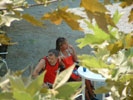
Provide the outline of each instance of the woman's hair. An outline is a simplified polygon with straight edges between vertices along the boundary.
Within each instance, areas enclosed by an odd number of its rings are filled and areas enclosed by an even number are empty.
[[[62,44],[66,41],[66,38],[62,37],[58,37],[56,41],[56,50],[60,51],[60,48]]]

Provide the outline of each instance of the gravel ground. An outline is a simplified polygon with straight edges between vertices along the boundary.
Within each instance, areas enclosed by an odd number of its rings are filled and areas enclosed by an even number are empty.
[[[119,29],[119,31],[121,31],[125,33],[129,33],[133,32],[133,22],[130,22],[129,24],[128,19],[129,21],[128,17],[130,13],[131,9],[133,9],[133,5],[125,8],[120,7],[119,4],[120,3],[116,3],[112,5],[107,5],[106,8],[111,12],[109,12],[112,16],[116,11],[117,9],[121,15],[122,13],[122,15],[117,25],[116,25]],[[75,8],[67,10],[83,17],[87,20],[89,21],[89,18],[88,20],[87,16],[85,12],[83,12],[84,8]],[[88,28],[85,22],[83,21],[85,20],[79,20],[81,26],[84,30],[85,33],[92,33],[92,31],[88,29]],[[95,23],[94,19],[93,22]]]
[[[129,33],[133,32],[133,22],[131,23],[128,22],[129,18],[128,20],[128,17],[130,13],[131,9],[133,9],[133,5],[128,7],[124,8],[119,7],[119,3],[111,5],[106,6],[108,7],[106,8],[111,11],[111,14],[114,14],[116,10],[118,10],[120,14],[121,12],[123,14],[118,23],[117,26],[119,29],[119,31],[122,31],[126,33]]]

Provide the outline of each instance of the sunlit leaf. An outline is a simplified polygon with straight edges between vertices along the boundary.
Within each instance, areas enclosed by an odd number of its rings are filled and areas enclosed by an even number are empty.
[[[40,93],[47,93],[48,91],[48,89],[46,88],[41,88]]]
[[[43,27],[43,23],[40,21],[34,18],[35,17],[28,14],[23,14],[22,17],[24,19],[36,26],[38,26]]]
[[[133,33],[129,33],[131,34],[127,34],[125,38],[125,43],[126,41],[125,46],[126,44],[125,48],[128,49],[132,47],[133,47]]]
[[[57,91],[60,93],[56,95],[56,98],[62,99],[69,100],[72,95],[76,92],[81,85],[83,83],[79,82],[69,82],[65,84],[57,89]]]
[[[122,66],[122,63],[126,61],[127,61],[127,57],[125,56],[124,52],[120,51],[119,52],[111,57],[112,59],[111,63],[116,64],[114,65]]]
[[[120,40],[114,43],[109,45],[107,48],[110,52],[110,55],[117,53],[118,51],[124,48],[124,45],[122,41]]]
[[[34,80],[27,86],[26,91],[31,94],[31,96],[35,95],[35,94],[38,90],[39,92],[41,88],[42,88],[44,76],[46,72],[45,70],[43,73]]]
[[[65,82],[69,79],[72,72],[75,66],[76,65],[72,65],[72,66],[68,68],[62,72],[58,75],[57,76],[53,85],[53,88],[56,89],[63,85],[64,83],[65,85]]]
[[[129,18],[129,22],[133,22],[133,8],[130,12]]]
[[[81,43],[77,46],[81,48],[82,48],[87,45],[92,44],[100,44],[104,42],[104,41],[109,39],[111,37],[103,31],[103,30],[98,27],[98,25],[93,26],[92,24],[86,21],[84,21],[88,24],[88,28],[92,29],[94,33],[95,34],[86,34],[85,37],[80,39],[76,40],[77,43]]]
[[[6,92],[4,93],[0,93],[0,100],[15,100],[13,98],[13,94],[10,92]]]
[[[133,79],[133,75],[131,74],[126,74],[122,76],[120,80],[121,82],[125,82],[131,80],[129,79]]]
[[[13,93],[13,97],[17,100],[33,100],[32,96],[28,93],[24,91],[16,90],[14,90]]]
[[[113,20],[116,25],[119,21],[119,20],[123,14],[121,14],[117,11],[119,10],[116,10],[113,16]]]
[[[81,55],[83,56],[78,56],[79,60],[80,60],[80,64],[83,66],[90,68],[114,68],[114,65],[110,64],[112,65],[108,65],[102,61],[102,60],[97,58],[93,56],[87,55]]]
[[[23,82],[21,78],[22,77],[12,77],[14,76],[10,77],[9,76],[11,87],[14,91],[14,89],[19,90],[20,90],[24,91],[25,89],[24,83]]]
[[[33,98],[33,100],[39,100],[39,96],[41,95],[35,95]]]
[[[107,86],[103,86],[93,91],[97,94],[102,93],[107,93],[111,91],[111,87]]]
[[[101,5],[103,4],[97,1],[99,0],[81,0],[81,2],[80,6],[86,8],[84,9],[88,10],[92,12],[99,12],[103,13],[107,11],[107,9],[103,6],[105,5]]]
[[[4,25],[3,24],[9,27],[13,21],[17,20],[21,20],[20,19],[18,16],[9,14],[5,14],[7,15],[2,15],[1,18],[0,25]]]

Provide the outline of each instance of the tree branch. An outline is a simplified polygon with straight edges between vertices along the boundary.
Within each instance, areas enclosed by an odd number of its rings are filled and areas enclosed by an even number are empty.
[[[45,5],[45,3],[42,3],[38,4],[30,4],[29,3],[28,8],[32,7],[37,6]],[[53,0],[51,1],[47,1],[46,4],[48,4],[53,3],[59,1],[57,0]],[[14,7],[13,9],[20,8],[27,8],[24,6],[16,6],[18,7]],[[0,11],[5,10],[9,10],[6,8],[2,9],[0,9]]]

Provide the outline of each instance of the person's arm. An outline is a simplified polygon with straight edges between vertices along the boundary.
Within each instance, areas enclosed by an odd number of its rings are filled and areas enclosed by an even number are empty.
[[[78,60],[77,56],[76,51],[71,44],[70,46],[69,44],[69,48],[73,51],[71,52],[74,62],[77,62]]]
[[[60,72],[64,70],[65,69],[65,65],[62,60],[63,58],[59,56],[59,70]]]
[[[40,71],[42,71],[40,70],[44,68],[46,64],[45,65],[45,60],[43,59],[42,58],[35,68],[32,75],[33,77],[34,78],[38,76]]]

